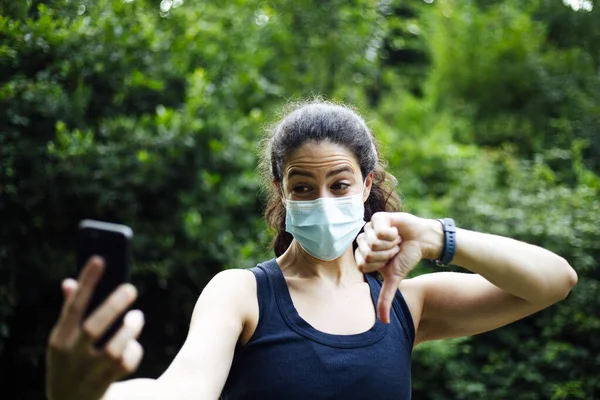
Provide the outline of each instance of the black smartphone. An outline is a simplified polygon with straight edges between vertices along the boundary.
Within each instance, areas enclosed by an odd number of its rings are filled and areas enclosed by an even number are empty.
[[[133,232],[131,228],[125,225],[88,219],[80,221],[78,229],[77,262],[77,268],[78,274],[92,256],[97,255],[103,258],[105,265],[104,272],[96,287],[85,313],[85,317],[89,316],[120,284],[130,281],[130,242],[133,236]],[[102,348],[107,342],[118,330],[122,324],[125,311],[111,326],[99,341],[95,344],[97,348]]]

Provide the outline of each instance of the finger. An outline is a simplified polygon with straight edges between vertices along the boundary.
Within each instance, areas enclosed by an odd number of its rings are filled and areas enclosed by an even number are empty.
[[[378,239],[374,229],[370,226],[367,228],[365,225],[364,231],[365,239],[369,247],[374,243],[378,241]]]
[[[139,310],[132,310],[126,314],[123,325],[105,347],[106,354],[112,359],[121,359],[127,345],[130,341],[138,338],[144,325],[144,314]]]
[[[394,248],[400,244],[402,240],[400,236],[398,236],[393,240],[382,240],[378,238],[374,239],[374,242],[370,244],[370,248],[374,251],[380,251],[389,250]]]
[[[363,233],[366,235],[368,231],[373,231],[373,226],[372,222],[367,222],[363,227]]]
[[[356,239],[357,246],[358,246],[357,250],[360,250],[361,254],[363,257],[363,262],[364,260],[364,255],[368,254],[371,250],[370,247],[367,242],[365,236],[365,234],[360,234]]]
[[[62,293],[63,293],[64,302],[70,301],[69,300],[75,291],[77,290],[78,284],[74,279],[68,278],[64,280],[63,280],[61,284]]]
[[[364,272],[363,270],[364,264],[364,259],[361,252],[359,248],[358,247],[355,251],[355,260],[357,264],[359,271]]]
[[[111,383],[122,378],[123,377],[132,373],[137,369],[143,357],[143,349],[139,342],[131,338],[126,344],[124,349],[119,359],[111,360],[108,364],[104,363],[102,368],[98,368],[94,373],[89,375],[88,379],[96,385],[98,381]]]
[[[384,227],[383,226],[379,227],[375,227],[376,238],[385,241],[394,241],[399,235],[397,228],[393,226],[388,226]]]
[[[53,328],[48,340],[48,351],[59,350],[61,351],[67,349],[72,342],[73,342],[74,332],[70,335],[66,335],[63,327],[62,321],[59,317],[58,323]],[[68,278],[62,281],[61,286],[63,297],[63,304],[68,303],[72,297],[78,286],[77,282],[74,279]]]
[[[418,244],[414,241],[405,242],[400,246],[401,250],[393,261],[395,273],[403,278],[405,278],[409,273],[417,264],[422,258],[422,253]]]
[[[125,373],[128,374],[134,373],[137,369],[143,357],[143,349],[139,342],[134,340],[130,340],[127,344],[123,353],[122,362],[122,367]]]
[[[365,263],[362,269],[366,272],[373,272],[380,269],[385,265],[395,256],[400,252],[400,248],[401,247],[397,246],[393,248],[388,250],[382,251],[373,252],[373,251],[363,255]]]
[[[360,258],[355,255],[358,267],[361,272],[372,272],[380,269],[400,251],[399,245],[385,251],[373,251],[366,242],[365,234],[362,234],[357,237],[356,241],[358,247],[356,252],[360,254]]]
[[[398,275],[391,275],[384,278],[383,283],[380,291],[377,306],[377,310],[378,318],[384,323],[389,324],[390,320],[390,312],[394,298],[399,287],[402,277]]]
[[[61,329],[65,329],[65,333],[78,328],[83,315],[89,302],[92,293],[103,272],[104,266],[103,260],[97,256],[91,258],[83,269],[79,277],[77,288],[74,293],[69,296],[69,300],[65,302],[61,314]]]
[[[384,280],[378,301],[378,315],[382,322],[389,323],[389,316],[392,303],[397,289],[400,283],[416,265],[421,260],[421,253],[419,245],[413,241],[407,241],[401,246],[401,250],[384,268],[380,270]]]
[[[401,239],[396,228],[394,227],[370,224],[367,228],[365,225],[364,233],[367,241],[372,250],[387,250],[395,246],[400,243]]]
[[[110,326],[133,302],[137,297],[137,289],[132,285],[127,283],[120,286],[86,319],[83,325],[83,331],[85,335],[85,339],[90,342],[95,342],[101,337]]]
[[[372,216],[371,220],[372,226],[377,238],[382,240],[393,241],[398,236],[398,232],[396,228],[392,224],[391,218],[389,213],[377,213]]]
[[[357,237],[356,242],[358,247],[355,252],[355,259],[357,263],[358,268],[361,272],[365,272],[364,270],[365,264],[366,266],[365,256],[371,252],[371,251],[366,241],[364,232]]]

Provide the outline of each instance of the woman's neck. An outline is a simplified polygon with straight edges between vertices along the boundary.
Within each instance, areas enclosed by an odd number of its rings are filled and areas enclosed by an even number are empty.
[[[341,256],[334,260],[330,261],[325,261],[314,257],[309,254],[294,240],[284,254],[277,258],[278,264],[286,277],[290,277],[325,280],[330,282],[337,286],[343,286],[364,281],[363,274],[358,270],[354,256],[352,247],[349,247]]]

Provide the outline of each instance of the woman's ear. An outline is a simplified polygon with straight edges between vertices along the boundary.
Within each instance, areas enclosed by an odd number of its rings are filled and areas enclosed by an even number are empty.
[[[366,178],[365,181],[365,185],[363,193],[363,202],[366,202],[370,194],[371,188],[372,188],[373,178],[374,174],[371,171]]]

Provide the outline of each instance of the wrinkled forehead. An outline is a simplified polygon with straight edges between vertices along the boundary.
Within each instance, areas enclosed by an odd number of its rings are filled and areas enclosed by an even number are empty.
[[[283,168],[284,179],[296,175],[300,172],[310,173],[316,176],[329,174],[333,171],[343,171],[354,174],[360,174],[360,167],[354,154],[345,146],[327,141],[322,141],[318,142],[312,141],[304,144],[294,151],[289,156],[285,161]]]

